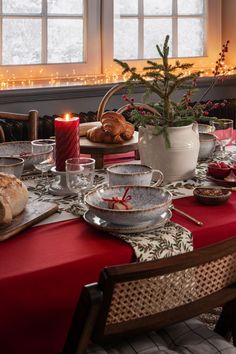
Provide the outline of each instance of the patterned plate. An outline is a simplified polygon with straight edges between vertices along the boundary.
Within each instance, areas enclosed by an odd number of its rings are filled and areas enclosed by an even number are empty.
[[[167,211],[160,215],[156,218],[150,221],[133,226],[121,225],[117,225],[106,221],[93,214],[90,210],[86,211],[84,215],[84,220],[92,226],[98,229],[109,232],[116,233],[128,234],[133,233],[138,233],[155,229],[163,226],[166,222],[170,220],[172,216],[172,212],[169,208]]]

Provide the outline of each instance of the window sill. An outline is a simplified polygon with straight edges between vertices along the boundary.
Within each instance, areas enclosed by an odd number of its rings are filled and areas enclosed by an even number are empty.
[[[22,102],[31,102],[42,101],[76,99],[86,98],[93,97],[103,97],[111,87],[115,85],[115,84],[107,84],[88,86],[71,86],[49,87],[31,88],[33,87],[26,88],[3,90],[0,91],[0,104],[4,104]],[[228,87],[236,87],[236,75],[231,75],[222,82],[219,81],[215,87],[220,89],[224,89]],[[197,84],[197,88],[200,90],[208,87],[211,85],[213,78],[211,77],[203,77],[198,79]],[[142,93],[144,90],[142,86],[135,89],[135,93]],[[120,91],[114,95],[121,95],[123,91]],[[227,98],[226,96],[221,98]]]

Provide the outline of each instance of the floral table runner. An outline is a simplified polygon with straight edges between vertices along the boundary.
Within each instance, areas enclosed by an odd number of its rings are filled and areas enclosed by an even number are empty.
[[[84,211],[79,208],[77,201],[77,196],[66,196],[64,197],[51,195],[48,190],[50,183],[53,183],[55,177],[49,177],[48,180],[42,179],[38,173],[34,175],[25,176],[24,175],[22,179],[27,186],[30,194],[30,199],[37,199],[41,201],[56,202],[59,206],[59,211],[63,214],[63,218],[71,218],[76,217],[82,215]],[[163,187],[172,193],[174,199],[180,198],[193,195],[193,190],[195,187],[212,184],[207,178],[206,174],[207,170],[207,165],[209,161],[199,162],[196,171],[196,175],[191,179],[183,181],[179,181],[167,184]],[[106,183],[106,170],[97,170],[95,174],[94,188],[101,184]],[[235,146],[233,151],[229,151],[227,157],[224,161],[229,162],[232,155],[235,151]],[[217,156],[212,160],[217,161]]]
[[[183,253],[188,252],[193,250],[192,235],[190,231],[183,227],[175,223],[168,221],[163,227],[146,232],[135,234],[128,235],[118,234],[113,235],[121,239],[131,245],[135,253],[137,261],[148,261],[172,256]]]
[[[118,234],[114,235],[128,243],[133,247],[137,260],[142,261],[152,260],[157,258],[161,258],[193,250],[192,241],[192,236],[190,231],[179,225],[172,222],[168,222],[162,227],[151,231],[134,234]],[[56,202],[59,206],[59,212],[40,223],[42,224],[65,220],[82,216],[85,211],[78,206],[77,196],[55,196],[49,193],[48,189],[51,183],[53,183],[55,177],[50,177],[46,180],[41,178],[39,174],[22,177],[28,188],[31,200],[37,199],[41,201],[50,202]],[[168,184],[163,187],[170,191],[175,199],[192,195],[194,187],[212,184],[208,180],[206,174],[208,161],[198,163],[195,177],[185,181],[179,181]],[[100,170],[95,172],[94,188],[102,184],[106,183],[106,170]],[[230,161],[233,151],[229,151],[226,162]],[[217,161],[217,157],[214,157],[213,161]]]

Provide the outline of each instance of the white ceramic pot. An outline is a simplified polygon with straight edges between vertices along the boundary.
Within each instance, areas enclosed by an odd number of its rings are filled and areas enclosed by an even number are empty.
[[[170,148],[167,147],[163,135],[154,135],[155,129],[153,126],[143,127],[139,127],[139,150],[141,161],[141,163],[162,171],[164,175],[164,183],[191,178],[195,175],[195,171],[197,163],[200,145],[197,124],[191,124],[187,126],[177,127],[169,127],[168,131],[170,142]]]

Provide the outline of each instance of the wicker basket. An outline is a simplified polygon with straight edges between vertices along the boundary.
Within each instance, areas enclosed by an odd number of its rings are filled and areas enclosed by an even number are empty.
[[[112,96],[114,94],[118,92],[126,87],[126,84],[124,83],[119,83],[111,88],[104,96],[101,101],[97,112],[97,121],[100,121],[103,114],[106,106],[109,100]],[[136,103],[134,104],[136,108],[142,107],[144,111],[150,112],[154,114],[158,113],[157,112],[155,109],[146,104],[140,103]],[[121,113],[121,114],[128,110],[128,108],[130,105],[131,104],[128,104],[124,105],[117,110],[117,113]]]

